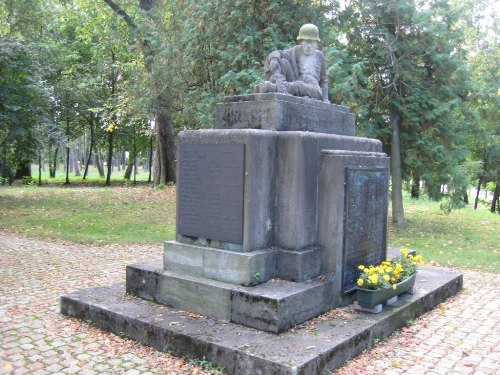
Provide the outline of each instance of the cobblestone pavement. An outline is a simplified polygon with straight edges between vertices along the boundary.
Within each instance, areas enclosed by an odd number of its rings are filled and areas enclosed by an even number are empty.
[[[161,258],[162,245],[106,246],[91,246],[49,242],[15,236],[0,231],[0,374],[207,374],[201,368],[183,360],[102,331],[77,320],[61,316],[59,312],[59,295],[75,290],[124,281],[125,264]],[[490,374],[500,373],[499,361],[500,353],[500,305],[498,297],[500,284],[498,275],[464,271],[465,287],[463,292],[450,299],[385,341],[376,345],[337,371],[338,374]]]

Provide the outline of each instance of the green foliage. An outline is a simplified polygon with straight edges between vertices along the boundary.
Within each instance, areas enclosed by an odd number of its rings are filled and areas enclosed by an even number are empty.
[[[354,108],[358,115],[358,128],[364,135],[382,140],[387,151],[391,148],[391,127],[387,110],[392,105],[396,110],[400,120],[400,136],[403,179],[423,181],[430,196],[438,200],[443,198],[440,187],[447,184],[447,193],[454,208],[470,182],[467,169],[461,167],[466,161],[470,153],[467,145],[470,122],[470,93],[474,90],[466,60],[465,38],[462,26],[464,9],[470,3],[458,4],[442,1],[428,3],[425,8],[412,1],[398,0],[383,2],[368,2],[355,0],[346,2],[346,9],[339,15],[338,38],[331,53],[335,58],[329,72],[333,87],[332,96],[336,101]]]
[[[500,16],[496,7],[490,8],[486,2],[480,2],[476,5],[482,13],[490,16],[488,27],[484,16],[466,27],[466,33],[471,51],[467,57],[470,65],[475,85],[474,95],[471,102],[471,110],[472,114],[470,122],[468,145],[471,150],[471,160],[478,163],[478,167],[468,172],[472,180],[480,182],[480,186],[490,183],[496,184],[500,183],[500,97],[498,89],[498,83],[500,79],[500,68],[498,62],[500,58],[500,24]]]
[[[38,134],[36,126],[45,127],[50,124],[49,114],[50,98],[50,91],[43,80],[42,75],[42,69],[35,57],[37,52],[36,47],[17,39],[7,38],[0,38],[0,69],[2,73],[0,80],[0,176],[11,181],[17,168],[24,163],[34,157],[34,147]]]

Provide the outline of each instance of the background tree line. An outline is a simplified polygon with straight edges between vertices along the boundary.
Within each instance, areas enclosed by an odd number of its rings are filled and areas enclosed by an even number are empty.
[[[180,130],[208,128],[213,124],[214,106],[225,95],[249,93],[262,76],[263,60],[271,50],[291,47],[301,24],[311,21],[320,27],[323,50],[328,59],[331,101],[349,107],[357,114],[357,135],[379,138],[392,159],[391,171],[393,220],[402,226],[405,222],[401,192],[406,188],[415,199],[422,194],[441,201],[444,209],[459,207],[470,199],[467,195],[469,185],[476,185],[475,203],[477,207],[480,189],[490,188],[494,192],[489,208],[500,213],[499,76],[499,41],[498,8],[493,0],[396,0],[374,1],[363,0],[279,1],[209,0],[201,2],[193,0],[0,0],[0,174],[4,183],[31,174],[30,163],[46,164],[55,173],[57,163],[64,159],[67,183],[71,163],[85,172],[90,161],[101,167],[106,183],[110,183],[111,168],[127,154],[126,177],[130,178],[133,165],[140,159],[152,169],[151,178],[156,185],[175,181],[175,134]]]

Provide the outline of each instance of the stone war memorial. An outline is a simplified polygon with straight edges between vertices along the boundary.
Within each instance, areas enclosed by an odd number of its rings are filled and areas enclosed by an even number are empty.
[[[316,48],[320,34],[314,25],[306,24],[299,31],[298,44],[291,49],[271,52],[266,60],[264,81],[255,87],[254,94],[228,97],[216,107],[215,129],[180,132],[177,141],[177,228],[175,240],[165,242],[163,258],[126,266],[126,283],[73,292],[60,298],[62,314],[94,322],[96,326],[126,336],[162,351],[189,358],[205,358],[229,374],[327,374],[371,345],[458,292],[462,286],[462,274],[441,269],[425,267],[419,270],[412,293],[401,294],[396,302],[376,315],[353,309],[359,264],[376,264],[396,254],[386,246],[389,179],[389,160],[378,140],[355,136],[355,116],[345,107],[329,103],[324,55]]]

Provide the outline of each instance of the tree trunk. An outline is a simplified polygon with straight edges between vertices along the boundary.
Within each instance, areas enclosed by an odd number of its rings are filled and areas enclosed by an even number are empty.
[[[66,174],[65,183],[63,184],[67,185],[70,184],[69,177],[70,166],[69,164],[70,162],[69,158],[70,152],[70,148],[68,147],[66,147]]]
[[[42,166],[42,159],[41,154],[39,154],[38,161],[38,186],[41,186],[42,182],[41,183]]]
[[[136,184],[137,170],[137,155],[136,136],[136,125],[134,121],[133,128],[133,159],[134,177],[134,181],[133,179],[134,185]]]
[[[130,180],[132,172],[133,167],[133,163],[131,163],[131,159],[130,156],[128,162],[124,175],[124,179],[129,180]]]
[[[175,158],[174,146],[173,125],[172,120],[165,107],[157,106],[156,111],[157,111],[156,124],[156,155],[154,177],[154,185],[166,184],[170,182],[175,182],[175,170],[174,166]]]
[[[136,184],[136,182],[138,171],[138,158],[136,155],[134,158],[134,184]]]
[[[416,173],[415,172],[412,180],[411,191],[411,197],[415,199],[419,199],[420,193],[420,176]]]
[[[72,161],[74,168],[74,172],[75,176],[81,176],[81,172],[79,167],[79,163],[78,152],[76,148],[73,148],[72,151]]]
[[[94,145],[94,132],[93,119],[91,119],[90,122],[90,139],[89,152],[87,160],[85,167],[83,178],[84,181],[87,177],[89,165],[91,160],[93,147]]]
[[[486,150],[483,156],[482,170],[480,175],[478,183],[476,196],[475,200],[474,209],[477,209],[481,185],[486,176],[485,175],[488,165],[487,164],[487,153]],[[487,189],[484,190],[487,192]]]
[[[121,171],[121,154],[120,147],[118,147],[115,153],[115,167],[116,167],[118,172]]]
[[[67,143],[66,150],[66,176],[65,185],[71,184],[70,183],[69,179],[70,163],[70,158],[69,135],[70,128],[69,119],[67,119],[66,130]]]
[[[400,118],[397,110],[391,102],[389,108],[390,121],[392,126],[391,151],[391,170],[392,192],[392,220],[395,225],[399,227],[404,227],[406,224],[404,213],[402,191],[401,166],[400,141]]]
[[[475,200],[474,207],[475,211],[477,209],[479,197],[482,182],[482,178],[481,177],[478,181],[478,183],[477,187]]]
[[[50,178],[55,178],[56,176],[57,163],[58,153],[59,147],[56,147],[54,153],[52,160],[49,159],[49,174]]]
[[[496,186],[494,192],[491,206],[490,211],[493,213],[497,211],[500,213],[500,175],[498,174],[497,173]]]
[[[149,174],[148,179],[149,184],[152,180],[152,172],[153,154],[153,138],[151,135],[150,140],[150,146],[148,164]]]
[[[105,184],[105,186],[110,186],[110,181],[112,166],[113,146],[113,139],[114,131],[110,131],[109,133],[108,131],[108,148],[107,169],[107,174]]]
[[[96,142],[96,167],[98,170],[99,176],[102,178],[106,177],[105,176],[104,170],[103,167],[103,160],[100,145],[99,146]]]
[[[127,166],[124,175],[124,179],[130,180],[131,178],[133,167],[134,153],[134,149],[131,149],[133,150],[129,152],[129,157],[127,161]]]
[[[14,178],[15,179],[21,179],[24,177],[30,177],[32,176],[31,171],[31,162],[29,161],[23,161],[17,166],[16,171]]]

